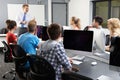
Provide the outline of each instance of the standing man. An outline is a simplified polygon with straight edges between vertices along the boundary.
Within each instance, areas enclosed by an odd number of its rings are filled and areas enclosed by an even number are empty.
[[[16,20],[19,27],[20,27],[18,32],[18,36],[19,36],[24,33],[27,32],[27,26],[29,21],[33,19],[32,18],[30,14],[28,13],[29,9],[29,5],[27,4],[23,4],[22,9],[24,10],[18,14],[20,15],[18,15]]]

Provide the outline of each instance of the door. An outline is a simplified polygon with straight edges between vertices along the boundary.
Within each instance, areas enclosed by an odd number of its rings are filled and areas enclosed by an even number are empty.
[[[52,23],[57,23],[61,25],[61,26],[65,26],[69,24],[67,24],[68,18],[68,14],[67,16],[68,12],[68,8],[67,3],[52,3]]]

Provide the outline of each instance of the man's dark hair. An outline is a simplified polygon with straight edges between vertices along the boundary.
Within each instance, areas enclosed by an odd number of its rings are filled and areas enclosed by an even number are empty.
[[[7,30],[11,30],[16,26],[17,26],[16,22],[14,20],[10,20],[10,21],[7,27],[9,29]]]
[[[102,17],[98,16],[96,16],[92,19],[96,20],[94,21],[99,23],[100,26],[103,22],[103,21]]]
[[[28,32],[34,32],[36,29],[36,21],[35,20],[31,20],[30,22],[29,20],[28,27]]]
[[[48,34],[50,39],[54,40],[58,39],[61,33],[61,26],[55,23],[53,25],[52,23],[49,27],[48,25],[47,32]]]

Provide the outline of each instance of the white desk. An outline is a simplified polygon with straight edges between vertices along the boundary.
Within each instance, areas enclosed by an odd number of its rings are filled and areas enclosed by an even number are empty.
[[[1,41],[6,41],[6,34],[0,34],[0,48],[3,47],[4,47],[4,46]]]

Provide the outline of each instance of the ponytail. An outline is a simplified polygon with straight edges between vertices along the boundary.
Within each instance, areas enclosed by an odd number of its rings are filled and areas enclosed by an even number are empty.
[[[8,25],[7,28],[9,30],[13,29],[17,24],[16,23],[14,20],[10,20]]]
[[[76,26],[80,29],[81,29],[80,23],[80,19],[78,18],[74,21]]]

